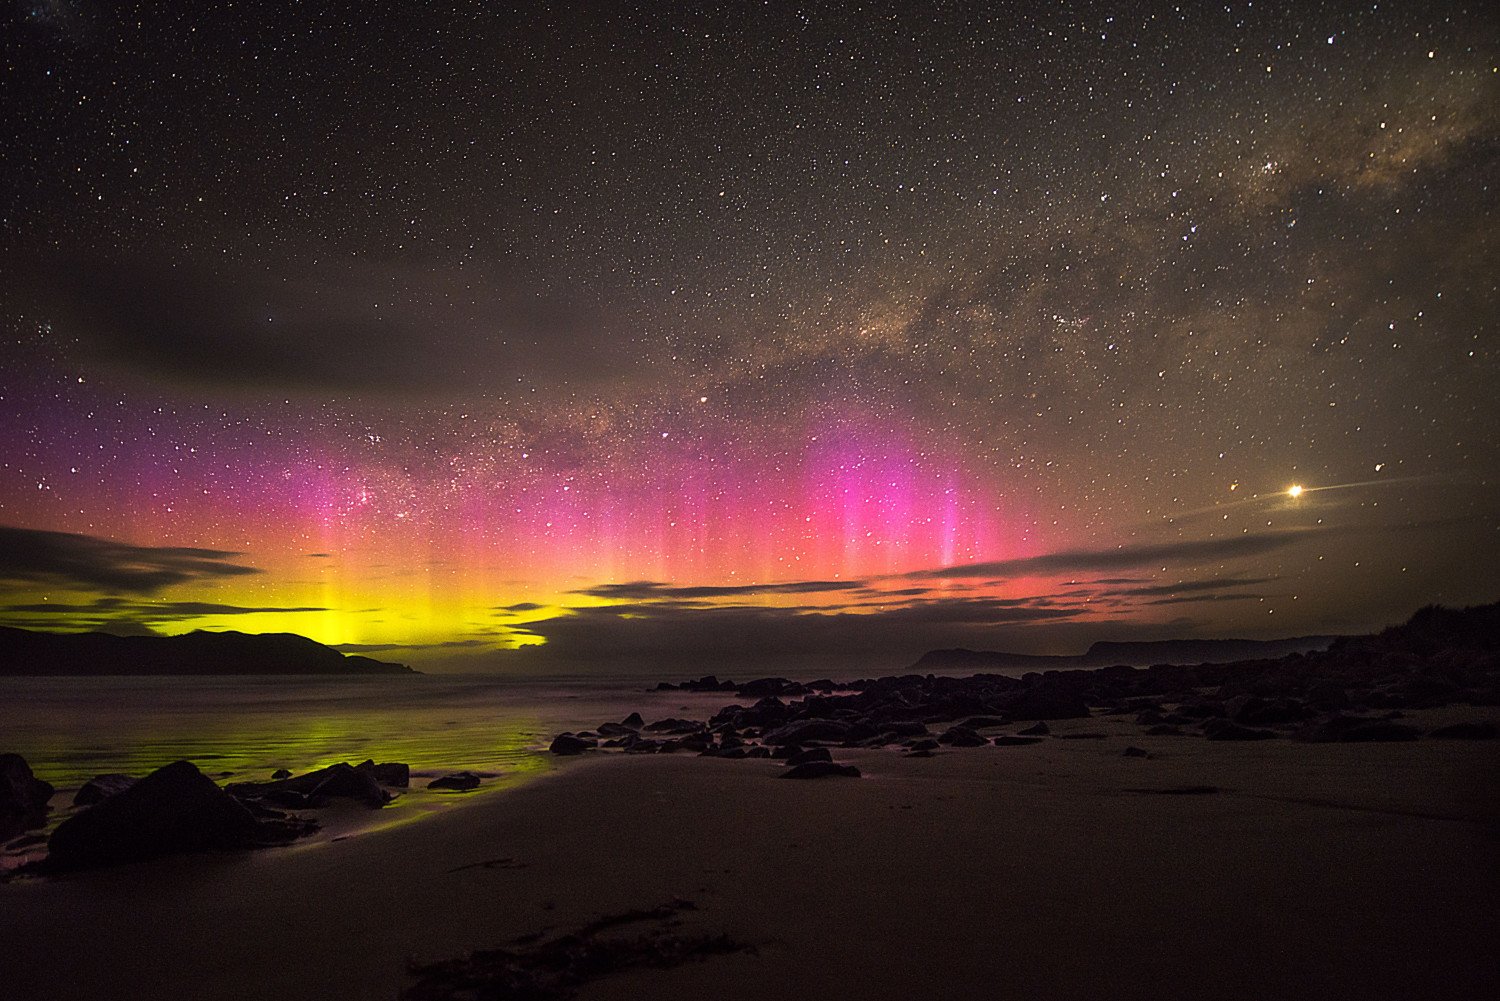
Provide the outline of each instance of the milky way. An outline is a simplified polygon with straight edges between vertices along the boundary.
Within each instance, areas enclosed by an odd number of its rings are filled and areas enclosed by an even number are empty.
[[[48,628],[288,630],[421,663],[462,667],[634,657],[908,658],[933,645],[1067,652],[1095,639],[1166,635],[1278,635],[1370,628],[1430,601],[1479,602],[1500,594],[1496,186],[1500,179],[1500,25],[1479,4],[967,5],[938,10],[771,4],[740,12],[446,10],[399,5],[195,11],[62,2],[7,10],[0,166],[4,196],[0,436],[0,623]]]

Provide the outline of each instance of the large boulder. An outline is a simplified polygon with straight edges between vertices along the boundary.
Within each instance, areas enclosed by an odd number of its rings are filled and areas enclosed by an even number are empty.
[[[55,790],[51,784],[36,778],[24,758],[18,754],[0,754],[0,842],[26,830],[43,825],[49,802]]]
[[[75,806],[86,806],[95,804],[127,790],[137,782],[137,778],[124,774],[112,773],[97,775],[84,784],[75,795],[73,802]]]
[[[195,851],[249,847],[264,842],[258,837],[260,825],[249,809],[223,790],[189,761],[177,761],[149,774],[129,788],[65,820],[50,837],[48,866],[61,869],[87,868]]]

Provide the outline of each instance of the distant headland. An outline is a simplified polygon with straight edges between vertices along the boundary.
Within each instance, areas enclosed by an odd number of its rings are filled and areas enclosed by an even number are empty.
[[[276,676],[330,675],[357,676],[420,673],[407,666],[341,652],[296,634],[247,634],[235,631],[215,632],[199,631],[177,636],[119,636],[97,632],[66,634],[0,627],[0,676],[148,676],[152,675],[211,676],[263,675]]]
[[[1124,665],[1140,667],[1161,664],[1231,663],[1241,661],[1277,659],[1292,653],[1305,653],[1326,649],[1339,637],[1332,635],[1312,635],[1272,640],[1222,639],[1181,639],[1154,641],[1102,641],[1093,643],[1085,653],[1074,655],[1033,655],[959,648],[932,650],[922,656],[910,669],[916,672],[979,671],[1022,668],[1039,671]]]

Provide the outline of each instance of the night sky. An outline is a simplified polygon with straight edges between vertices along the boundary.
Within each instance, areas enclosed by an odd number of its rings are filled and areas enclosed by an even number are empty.
[[[365,4],[136,5],[63,1],[5,7],[0,167],[0,623],[50,629],[290,631],[425,667],[582,667],[628,660],[714,669],[746,659],[896,667],[935,646],[1075,653],[1094,639],[1292,635],[1378,628],[1432,601],[1461,605],[1499,598],[1500,20],[1482,3],[755,5],[718,12]]]

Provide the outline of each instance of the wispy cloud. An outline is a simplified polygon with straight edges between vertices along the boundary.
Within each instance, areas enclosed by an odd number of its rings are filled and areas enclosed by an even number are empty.
[[[1290,546],[1327,530],[1305,529],[1284,529],[1251,535],[1120,546],[1106,549],[1075,549],[1015,559],[982,562],[915,571],[901,576],[916,579],[987,578],[998,579],[1127,569],[1155,564],[1167,564],[1226,560],[1267,554]]]
[[[15,584],[39,584],[79,590],[146,594],[191,581],[248,575],[261,572],[256,568],[232,562],[245,554],[239,552],[176,546],[139,546],[87,535],[0,526],[0,582]]]
[[[762,594],[804,594],[845,592],[857,590],[867,586],[865,581],[837,581],[813,580],[760,584],[709,586],[678,586],[660,582],[644,581],[602,584],[571,592],[594,597],[631,601],[678,600],[692,600],[747,596]]]

